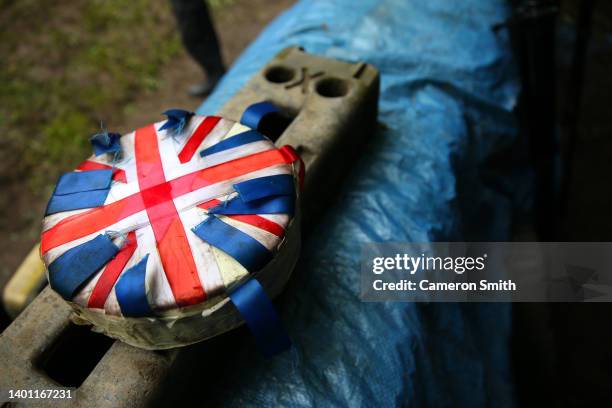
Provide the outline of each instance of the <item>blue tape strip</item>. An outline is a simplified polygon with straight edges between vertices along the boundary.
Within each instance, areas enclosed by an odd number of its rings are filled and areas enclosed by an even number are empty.
[[[258,281],[254,278],[247,281],[235,290],[229,293],[229,297],[240,313],[254,336],[257,344],[260,349],[267,358],[290,348],[291,344],[290,340],[287,335],[271,301]]]
[[[168,117],[168,120],[157,130],[164,130],[168,129],[172,130],[177,134],[181,134],[187,122],[195,113],[189,111],[178,109],[170,109],[162,113]]]
[[[149,255],[147,254],[140,262],[124,272],[119,279],[115,287],[115,293],[123,315],[133,317],[152,316],[152,311],[149,304],[146,293],[145,279],[146,273],[146,267]]]
[[[294,213],[295,201],[295,196],[276,196],[274,197],[260,199],[249,202],[244,202],[240,197],[236,197],[228,201],[226,201],[208,210],[209,214],[237,215],[242,214],[287,214],[291,215]]]
[[[120,141],[121,135],[117,133],[111,133],[104,131],[106,132],[95,134],[90,138],[90,142],[94,148],[94,152],[95,156],[99,156],[106,153],[112,153],[116,152],[121,151],[121,146]]]
[[[252,131],[247,131],[223,140],[216,144],[208,148],[201,151],[200,152],[201,157],[203,157],[226,150],[240,146],[246,144],[259,141],[266,140],[266,138],[258,132],[251,130]]]
[[[57,184],[53,194],[48,203],[45,214],[48,215],[60,212],[81,209],[97,207],[104,204],[110,190],[110,186],[112,179],[112,170],[97,170],[67,173],[61,176]]]
[[[285,174],[283,175],[278,175],[262,177],[245,181],[240,183],[234,184],[234,188],[238,192],[241,199],[246,202],[250,202],[256,200],[266,197],[282,195],[293,195],[295,191],[293,176]]]
[[[277,113],[280,111],[276,106],[269,102],[264,101],[250,105],[244,112],[240,120],[240,123],[253,129],[258,129],[260,123],[263,118],[267,115],[271,113]]]
[[[65,173],[61,176],[55,188],[54,195],[62,195],[87,191],[108,189],[111,186],[113,170],[109,169],[103,170],[95,170]]]
[[[48,266],[50,286],[66,300],[72,300],[78,289],[96,272],[115,256],[119,249],[112,241],[109,236],[101,234],[94,239],[70,249],[60,256]]]
[[[271,253],[267,248],[247,234],[224,222],[210,215],[207,219],[193,228],[193,232],[201,239],[226,253],[237,261],[250,272],[254,272],[260,269],[267,264],[272,257]]]
[[[65,211],[98,207],[104,204],[109,193],[109,189],[104,190],[99,190],[89,191],[64,195],[53,195],[48,204],[46,210],[45,215],[49,215]]]

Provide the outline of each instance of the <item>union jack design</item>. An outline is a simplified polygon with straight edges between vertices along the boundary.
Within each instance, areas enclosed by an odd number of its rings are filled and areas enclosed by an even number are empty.
[[[95,155],[61,178],[51,199],[43,223],[41,254],[48,269],[51,286],[65,298],[84,307],[119,316],[147,316],[177,308],[199,304],[213,296],[221,294],[247,274],[263,267],[279,248],[293,215],[298,156],[290,146],[277,149],[271,141],[244,125],[215,116],[192,116],[180,134],[164,128],[164,121],[147,126],[119,138],[122,157],[114,162],[111,154]]]

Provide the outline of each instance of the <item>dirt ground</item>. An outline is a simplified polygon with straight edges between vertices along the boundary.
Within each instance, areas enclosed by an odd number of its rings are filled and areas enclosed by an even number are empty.
[[[110,124],[113,130],[124,132],[160,119],[160,113],[171,106],[194,110],[203,100],[190,97],[185,92],[189,85],[202,79],[202,74],[199,68],[181,48],[162,69],[159,76],[159,86],[154,90],[144,90],[130,102],[128,111],[122,106],[110,107],[105,114],[117,120]],[[0,206],[0,234],[2,245],[0,245],[0,288],[2,288],[13,272],[38,239],[40,232],[40,223],[46,202],[45,193],[36,194],[19,182],[6,182],[1,186],[6,205]],[[272,19],[292,4],[293,0],[233,0],[220,2],[218,6],[212,7],[215,24],[221,43],[224,60],[229,67],[242,51]],[[57,169],[57,174],[70,169]],[[48,92],[42,88],[39,92]]]
[[[275,17],[294,3],[294,0],[235,0],[214,13],[215,24],[222,48],[223,59],[228,67],[257,36],[262,29]],[[120,132],[130,131],[137,127],[147,123],[160,120],[160,113],[169,107],[179,107],[192,110],[196,108],[202,103],[201,99],[189,96],[185,91],[189,85],[202,79],[202,73],[198,65],[189,57],[185,51],[181,50],[180,54],[172,63],[165,67],[162,73],[163,87],[154,93],[143,94],[134,105],[136,106],[132,115],[116,126]]]

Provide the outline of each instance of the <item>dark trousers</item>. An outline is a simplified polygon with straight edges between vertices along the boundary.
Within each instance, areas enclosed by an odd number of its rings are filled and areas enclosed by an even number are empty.
[[[221,75],[225,70],[220,51],[217,36],[213,26],[205,0],[171,0],[172,7],[177,20],[183,43],[188,52],[209,76],[214,77]]]

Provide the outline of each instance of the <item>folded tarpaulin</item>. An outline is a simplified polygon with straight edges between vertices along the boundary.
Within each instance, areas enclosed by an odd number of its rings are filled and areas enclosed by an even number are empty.
[[[459,407],[510,406],[515,402],[510,359],[511,306],[506,304],[452,304],[364,303],[359,300],[359,255],[361,243],[388,241],[508,240],[512,213],[517,201],[513,182],[525,169],[514,168],[515,174],[502,174],[492,158],[515,144],[517,131],[512,112],[517,100],[519,86],[506,28],[492,29],[509,18],[510,10],[505,1],[338,0],[334,1],[300,1],[274,21],[242,55],[198,112],[212,115],[282,48],[299,45],[309,52],[350,61],[366,61],[381,70],[380,120],[384,125],[368,142],[367,150],[338,195],[342,200],[329,209],[303,250],[301,265],[280,302],[281,314],[294,343],[293,350],[268,361],[260,357],[242,330],[208,342],[198,350],[196,367],[214,367],[190,372],[191,381],[175,379],[177,391],[164,397],[170,400],[185,398],[195,393],[205,397],[206,405],[307,407],[312,406],[447,406]],[[184,360],[195,357],[184,352]]]

